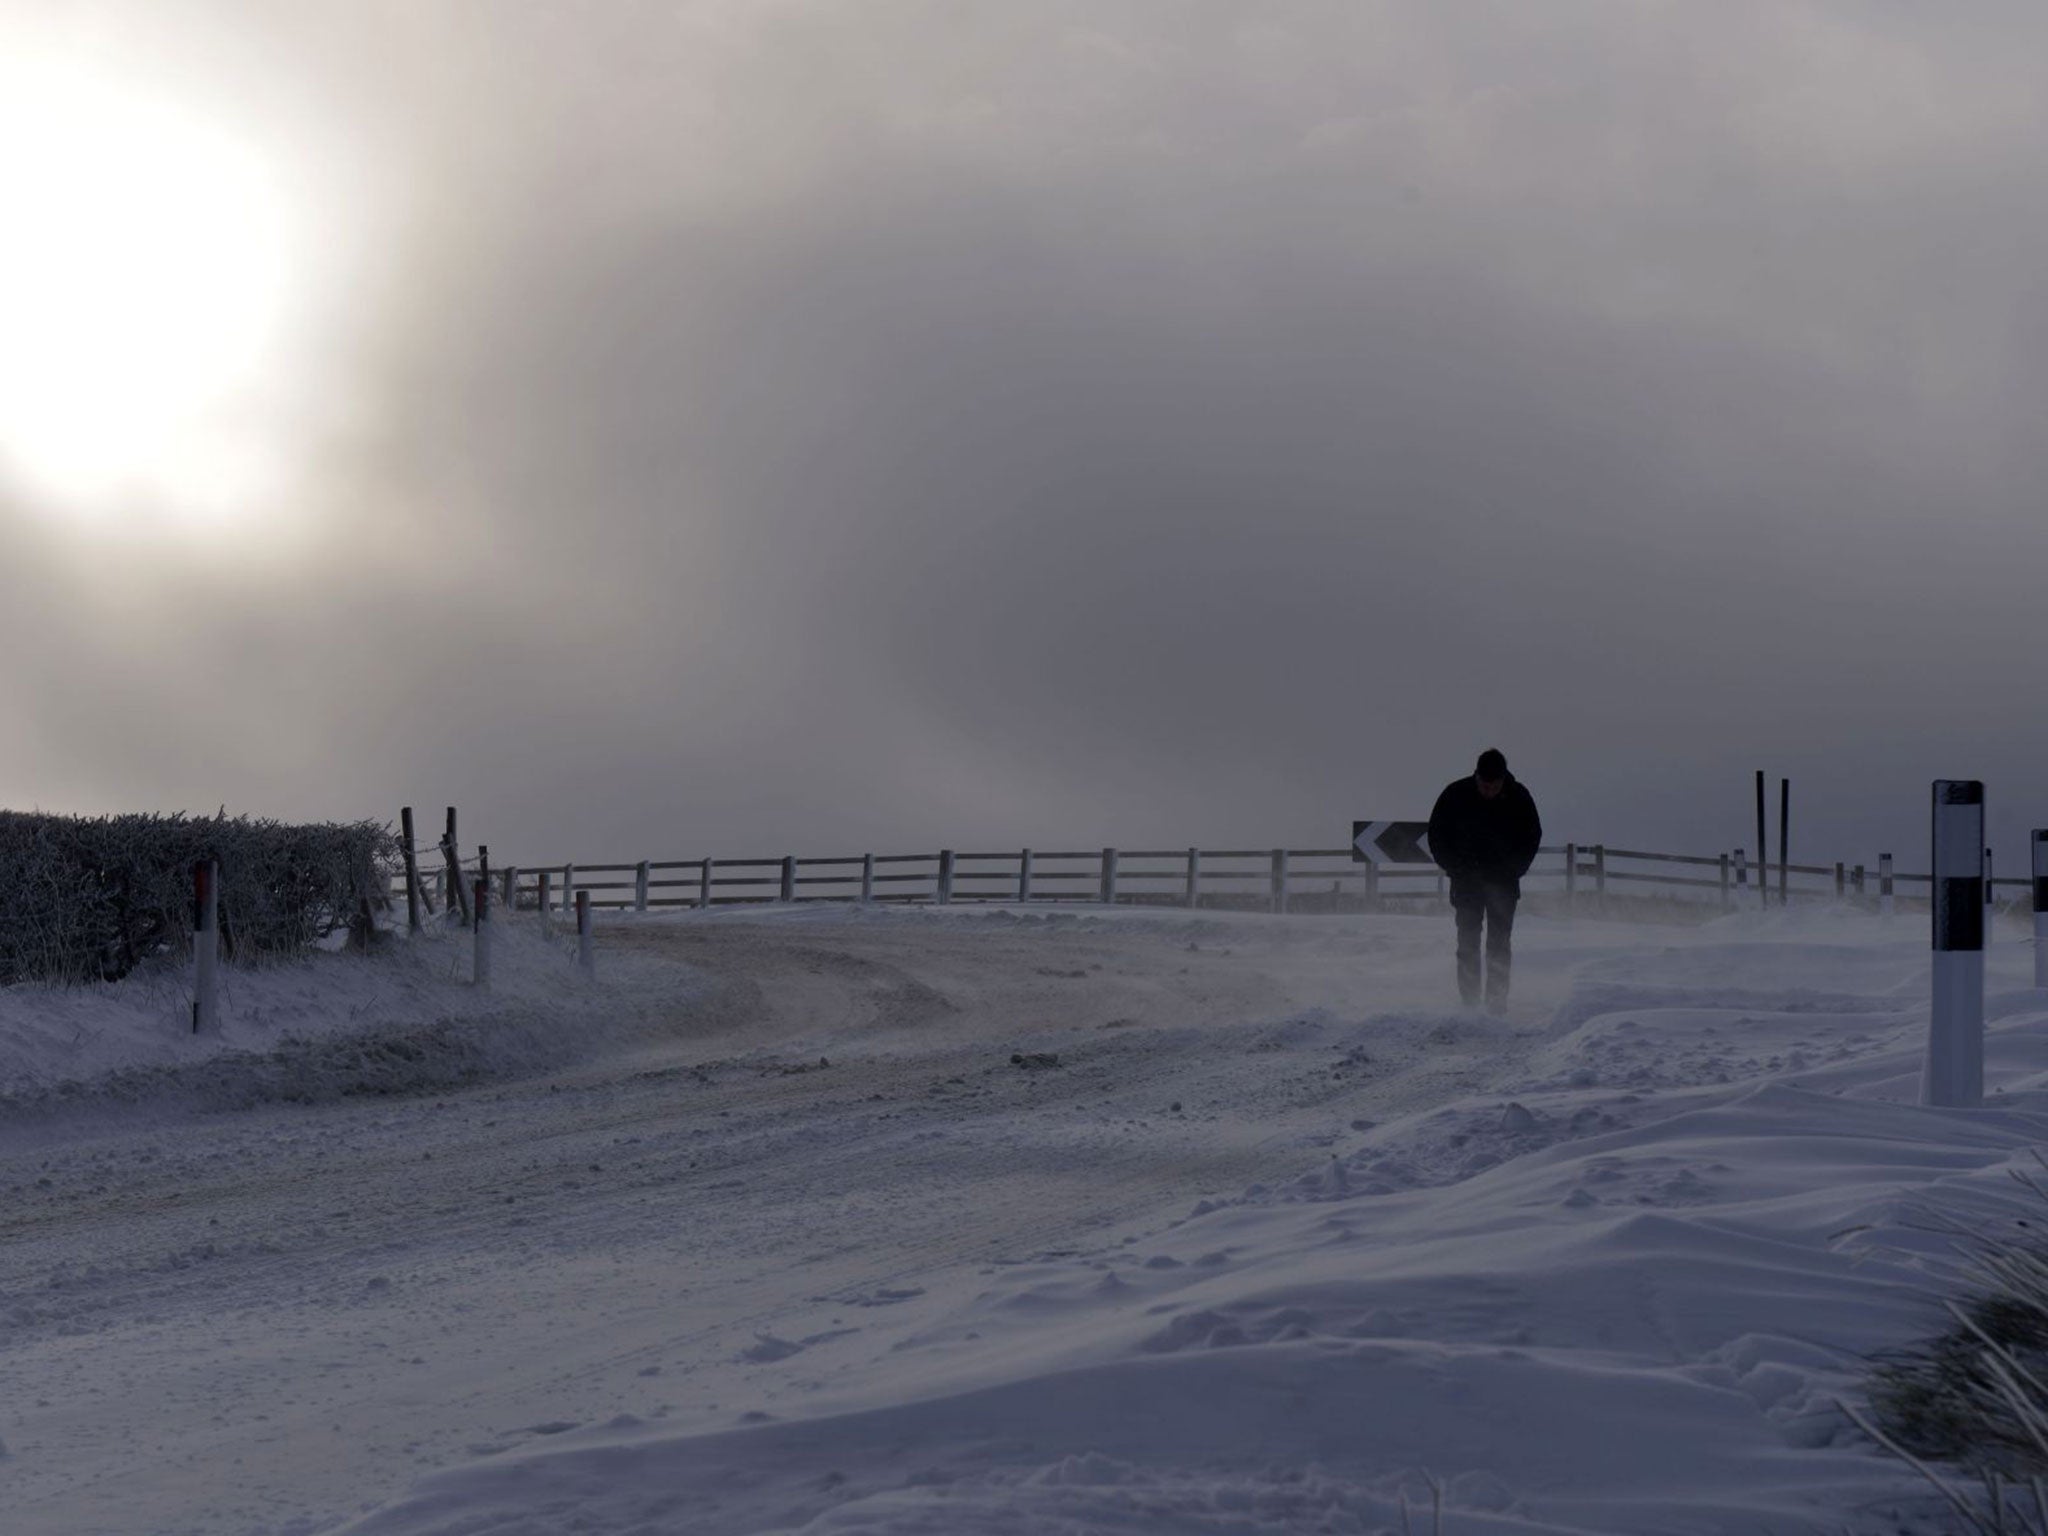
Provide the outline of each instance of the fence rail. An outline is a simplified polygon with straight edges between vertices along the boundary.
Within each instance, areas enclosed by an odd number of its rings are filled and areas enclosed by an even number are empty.
[[[1349,848],[1104,850],[1031,850],[652,860],[639,863],[495,864],[492,893],[511,907],[572,913],[580,890],[594,907],[640,911],[817,902],[1016,905],[1122,904],[1273,911],[1416,910],[1445,902],[1444,878],[1434,866],[1359,863]],[[1684,902],[1708,911],[1779,905],[1781,879],[1785,898],[1798,903],[1844,901],[1876,907],[1881,894],[1875,865],[1747,864],[1741,851],[1708,855],[1658,852],[1569,843],[1542,847],[1523,885],[1536,904],[1597,913],[1611,903]],[[418,871],[429,904],[450,901],[450,870],[444,865]],[[1993,894],[2029,895],[2032,879],[2015,876],[1988,882]],[[1927,873],[1896,872],[1889,876],[1898,895],[1931,882]],[[477,859],[458,861],[468,881],[478,877]]]

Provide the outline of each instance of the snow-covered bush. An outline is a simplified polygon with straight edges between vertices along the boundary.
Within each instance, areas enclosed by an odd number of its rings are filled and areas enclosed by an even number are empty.
[[[193,864],[209,856],[221,862],[220,909],[223,953],[244,961],[297,953],[315,940],[360,918],[365,899],[383,906],[398,845],[394,833],[377,823],[291,825],[246,817],[133,814],[92,818],[0,811],[0,983],[119,978],[153,952],[182,950],[193,931]]]
[[[2011,1233],[1965,1234],[1961,1246],[1966,1295],[1945,1303],[1954,1323],[1936,1338],[1878,1361],[1869,1381],[1869,1415],[1852,1414],[1888,1450],[1914,1464],[1946,1498],[1970,1531],[2015,1536],[2048,1536],[2048,1229],[2022,1220]],[[1959,1463],[1980,1485],[1968,1492],[1935,1469],[1934,1462]],[[2017,1175],[2048,1211],[2048,1189],[2031,1177]]]

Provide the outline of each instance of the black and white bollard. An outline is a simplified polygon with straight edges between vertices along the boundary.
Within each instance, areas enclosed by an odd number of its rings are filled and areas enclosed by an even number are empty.
[[[595,979],[595,959],[590,894],[587,889],[579,889],[576,893],[575,906],[578,940],[578,966],[587,979]]]
[[[1996,923],[1995,892],[1995,881],[1993,869],[1993,850],[1987,846],[1984,850],[1983,875],[1984,879],[1985,943],[1987,949],[1994,936]]]
[[[490,916],[491,891],[488,876],[481,876],[474,882],[474,941],[473,982],[478,988],[488,989],[491,977],[491,938],[494,925]]]
[[[2033,923],[2035,954],[2035,987],[2048,989],[2048,829],[2034,829],[2031,839],[2031,858]]]
[[[1889,919],[1895,915],[1894,874],[1893,856],[1889,853],[1881,853],[1879,859],[1880,911],[1882,917]]]
[[[192,1033],[214,1033],[218,1027],[218,979],[219,945],[218,860],[198,860],[194,866],[194,998],[192,1008]]]
[[[1983,1072],[1984,952],[1984,802],[1982,781],[1935,780],[1933,787],[1932,824],[1931,940],[1933,953],[1932,1012],[1921,1098],[1923,1105],[1968,1108],[1981,1102]]]

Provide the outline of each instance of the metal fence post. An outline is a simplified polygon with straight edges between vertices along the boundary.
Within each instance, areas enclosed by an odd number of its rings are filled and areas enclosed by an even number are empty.
[[[1100,898],[1103,904],[1113,906],[1117,899],[1117,850],[1105,847],[1102,852]]]
[[[580,970],[587,979],[595,979],[595,960],[592,915],[589,890],[579,890],[576,894],[576,917],[578,937],[578,962]]]
[[[216,859],[202,859],[194,863],[194,995],[191,1026],[193,1034],[212,1033],[218,1028],[218,1000],[217,979],[219,956],[219,865]]]
[[[635,912],[645,913],[649,906],[650,861],[642,861],[637,865],[635,889]]]
[[[1933,1106],[1973,1106],[1981,1101],[1983,1068],[1984,952],[1984,802],[1982,781],[1936,780],[1933,785],[1931,939],[1933,954],[1932,1010],[1921,1102]]]

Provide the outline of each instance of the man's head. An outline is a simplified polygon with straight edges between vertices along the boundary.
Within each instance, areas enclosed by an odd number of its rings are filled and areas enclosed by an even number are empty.
[[[1500,793],[1509,777],[1504,755],[1498,749],[1486,749],[1478,758],[1475,773],[1476,786],[1482,798],[1492,799]]]

